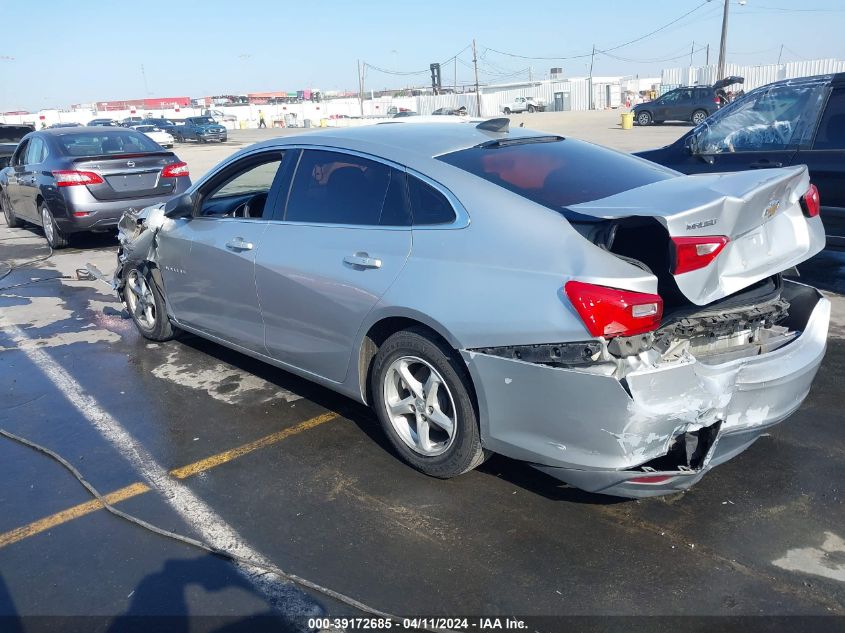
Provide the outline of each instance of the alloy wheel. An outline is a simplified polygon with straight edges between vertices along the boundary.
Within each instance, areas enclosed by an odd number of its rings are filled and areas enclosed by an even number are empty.
[[[426,457],[432,457],[443,454],[453,444],[457,422],[457,415],[454,400],[450,390],[440,373],[428,362],[418,357],[402,356],[391,363],[386,372],[383,383],[383,393],[386,412],[396,433],[409,448]]]
[[[698,125],[703,122],[706,118],[706,113],[698,111],[693,114],[692,119],[692,123]]]
[[[42,222],[44,234],[47,241],[50,246],[53,246],[55,242],[55,230],[51,214],[50,213],[46,206],[42,208]]]
[[[155,301],[151,288],[141,273],[137,270],[131,270],[127,278],[126,285],[127,292],[126,297],[128,306],[134,317],[143,328],[151,330],[156,326],[156,318]]]

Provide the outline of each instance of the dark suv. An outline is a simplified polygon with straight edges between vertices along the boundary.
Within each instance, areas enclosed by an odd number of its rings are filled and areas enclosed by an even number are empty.
[[[652,101],[636,105],[633,109],[634,119],[638,125],[643,126],[666,121],[688,121],[698,125],[728,101],[724,88],[735,83],[743,83],[743,77],[728,77],[711,86],[705,86],[683,87],[672,90]]]

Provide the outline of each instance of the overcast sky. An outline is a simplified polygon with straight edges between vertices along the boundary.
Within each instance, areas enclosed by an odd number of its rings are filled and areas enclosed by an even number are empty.
[[[552,66],[561,66],[568,77],[588,74],[589,56],[569,59],[523,59],[588,55],[594,43],[601,53],[596,55],[594,74],[658,76],[662,67],[688,66],[694,41],[694,65],[705,64],[705,44],[710,44],[710,63],[717,63],[723,0],[647,0],[621,0],[441,1],[363,0],[333,1],[183,0],[157,1],[29,0],[3,3],[3,36],[0,40],[0,111],[31,110],[93,101],[150,97],[197,96],[311,88],[340,91],[357,89],[356,59],[391,72],[425,71],[415,75],[392,75],[368,68],[366,86],[374,89],[426,84],[428,63],[451,60],[442,70],[444,84],[452,84],[456,64],[459,83],[472,81],[470,40],[477,39],[481,81],[491,83],[521,79],[545,77]],[[783,61],[823,58],[845,59],[845,7],[841,0],[749,0],[743,5],[731,0],[728,61],[746,64],[775,63],[783,42]],[[690,13],[683,18],[634,43],[619,47]]]

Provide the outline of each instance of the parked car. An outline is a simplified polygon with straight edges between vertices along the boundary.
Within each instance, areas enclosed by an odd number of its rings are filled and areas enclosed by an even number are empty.
[[[108,118],[100,118],[89,121],[87,125],[90,127],[103,126],[116,127],[120,125],[118,121]]]
[[[419,116],[420,115],[416,112],[408,110],[403,110],[395,113],[391,115],[391,118],[403,118]]]
[[[163,148],[172,148],[175,141],[173,136],[153,125],[137,125],[132,128],[148,137]]]
[[[828,244],[845,248],[845,73],[779,81],[750,91],[668,146],[638,153],[642,157],[688,174],[707,172],[728,172],[750,169],[776,168],[792,165],[806,165],[820,196]]]
[[[697,125],[719,109],[727,100],[725,88],[731,85],[744,82],[743,78],[733,76],[717,82],[711,86],[698,86],[677,88],[662,95],[655,100],[635,105],[632,110],[635,122],[642,126],[669,121],[689,121]]]
[[[170,152],[164,150],[142,134],[130,129],[108,127],[51,128],[30,133],[23,138],[13,154],[9,166],[0,171],[0,202],[7,224],[12,228],[28,222],[42,227],[49,246],[55,249],[67,247],[69,234],[85,231],[101,231],[113,229],[124,212],[167,200],[172,196],[186,191],[191,184],[187,165]]]
[[[221,121],[228,122],[237,123],[238,119],[236,115],[232,114],[225,114],[222,110],[212,109],[204,109],[202,115],[211,117],[217,121]]]
[[[512,101],[501,106],[501,111],[507,115],[513,113],[520,113],[527,112],[532,113],[536,111],[544,111],[546,107],[545,101],[541,99],[532,97],[517,97]]]
[[[570,484],[591,491],[634,497],[659,495],[688,488],[713,467],[733,457],[795,411],[807,393],[824,354],[831,305],[816,289],[781,278],[781,272],[816,254],[825,244],[814,191],[805,168],[690,177],[632,156],[576,140],[518,128],[508,132],[506,119],[479,123],[384,124],[272,139],[237,152],[172,201],[126,215],[121,221],[115,284],[142,336],[163,342],[182,329],[246,353],[372,406],[394,450],[412,466],[434,477],[453,477],[478,466],[492,451],[522,460]]]
[[[150,125],[159,129],[172,135],[173,128],[178,124],[172,120],[164,118],[145,118],[137,125]]]
[[[82,127],[82,124],[75,122],[56,122],[47,127],[51,128],[49,129],[63,128]]]
[[[186,118],[183,124],[174,126],[170,131],[177,141],[183,142],[187,140],[195,140],[201,143],[213,141],[223,142],[227,141],[227,131],[225,127],[217,123],[212,117],[205,116]]]
[[[0,169],[4,168],[8,165],[9,159],[12,155],[17,147],[20,141],[25,135],[34,130],[33,126],[27,125],[0,124]]]
[[[447,107],[442,107],[434,110],[432,113],[433,116],[467,116],[467,110],[466,106],[461,106],[457,108]]]
[[[143,120],[143,117],[137,116],[131,116],[125,118],[120,121],[120,125],[123,127],[130,127],[141,124]]]

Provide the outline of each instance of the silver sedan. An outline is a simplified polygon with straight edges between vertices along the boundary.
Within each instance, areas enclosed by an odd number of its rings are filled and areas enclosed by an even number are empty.
[[[824,354],[830,303],[815,289],[784,278],[781,274],[821,250],[825,242],[817,192],[803,167],[687,177],[644,160],[573,139],[507,127],[507,119],[453,123],[391,123],[270,140],[239,151],[171,202],[123,216],[115,285],[143,336],[161,341],[185,330],[290,371],[373,407],[394,449],[410,465],[434,477],[453,477],[479,466],[492,451],[525,461],[567,483],[590,491],[634,497],[659,495],[688,488],[714,466],[739,454],[771,427],[794,412],[806,396]]]

